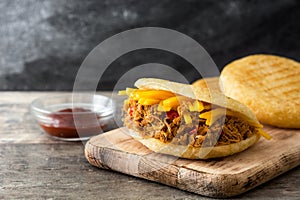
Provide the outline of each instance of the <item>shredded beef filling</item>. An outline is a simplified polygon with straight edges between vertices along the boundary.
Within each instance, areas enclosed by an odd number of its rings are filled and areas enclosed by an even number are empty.
[[[255,134],[255,128],[250,126],[245,122],[242,121],[235,117],[227,116],[219,119],[209,127],[205,123],[206,120],[199,118],[199,112],[190,112],[185,105],[178,106],[177,110],[173,110],[166,112],[158,111],[158,105],[148,106],[139,105],[134,99],[129,99],[128,104],[125,104],[123,109],[124,123],[127,127],[136,131],[144,138],[154,138],[166,143],[170,142],[181,145],[190,145],[194,147],[200,147],[205,139],[205,145],[209,146],[218,145],[225,145],[238,142],[247,138],[254,134]],[[192,119],[192,123],[186,124],[182,117],[182,113],[188,112]]]

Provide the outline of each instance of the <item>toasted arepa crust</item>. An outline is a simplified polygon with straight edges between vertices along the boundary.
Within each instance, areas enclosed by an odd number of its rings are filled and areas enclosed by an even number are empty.
[[[222,90],[223,86],[221,84],[220,86],[219,77],[208,77],[210,78],[205,78],[197,80],[191,84],[195,87],[207,88],[209,89],[219,91],[217,92],[222,92],[223,88]]]
[[[259,124],[258,120],[250,109],[246,106],[238,101],[231,98],[227,97],[223,94],[217,91],[191,85],[173,82],[165,80],[152,78],[143,78],[135,81],[135,86],[141,89],[145,89],[164,90],[168,91],[194,99],[205,102],[229,109],[233,111],[241,114],[247,118],[252,120],[258,124]]]
[[[176,145],[171,143],[164,143],[157,139],[151,138],[144,138],[140,137],[137,133],[132,130],[128,131],[132,137],[140,142],[148,148],[153,151],[159,153],[171,155],[178,157],[190,159],[204,159],[224,157],[229,156],[234,154],[245,150],[254,144],[259,140],[260,136],[259,134],[255,134],[248,138],[240,142],[227,145],[218,146],[212,147],[196,147],[180,145]]]
[[[223,84],[226,95],[239,101],[245,104],[253,111],[260,122],[271,125],[284,128],[300,128],[300,63],[286,58],[270,55],[252,55],[234,61],[228,64],[223,70],[220,77]]]
[[[130,130],[129,132],[131,136],[139,141],[151,150],[155,152],[171,155],[183,158],[194,159],[205,159],[229,156],[230,155],[240,152],[248,148],[254,144],[260,139],[260,135],[257,133],[246,139],[239,142],[228,145],[223,145],[212,147],[196,147],[180,145],[176,145],[171,143],[164,143],[157,139],[151,138],[142,138],[136,131]],[[168,91],[194,99],[195,99],[229,109],[259,124],[254,114],[244,105],[237,101],[227,97],[221,93],[207,89],[208,88],[195,87],[191,85],[167,81],[167,80],[158,79],[150,78],[143,78],[136,81],[135,86],[141,89],[146,89],[163,90]]]

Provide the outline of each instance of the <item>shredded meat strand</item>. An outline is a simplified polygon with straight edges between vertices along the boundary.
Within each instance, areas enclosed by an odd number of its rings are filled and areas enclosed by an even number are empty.
[[[123,111],[123,122],[127,127],[136,131],[143,137],[148,138],[154,138],[166,143],[170,142],[181,145],[189,145],[195,147],[200,147],[205,141],[205,145],[213,146],[214,144],[219,145],[226,145],[239,142],[247,138],[256,133],[256,129],[247,124],[246,122],[242,121],[236,117],[228,116],[219,119],[210,127],[205,124],[205,119],[199,118],[199,112],[190,112],[185,104],[183,104],[177,108],[178,116],[173,119],[168,118],[165,112],[158,111],[157,105],[147,106],[140,105],[136,100],[130,99],[128,103],[124,104]],[[192,123],[188,124],[182,119],[183,113],[187,113],[188,112],[192,119]]]

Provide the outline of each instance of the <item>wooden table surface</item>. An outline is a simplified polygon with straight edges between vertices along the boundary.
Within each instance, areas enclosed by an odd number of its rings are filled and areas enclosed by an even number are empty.
[[[186,192],[180,190],[156,183],[114,172],[96,168],[90,165],[86,160],[83,153],[84,145],[82,142],[66,142],[54,140],[48,137],[39,127],[29,112],[29,105],[32,100],[46,94],[56,94],[53,92],[0,92],[0,99],[0,199],[211,199],[209,198]],[[300,199],[300,165],[286,173],[240,196],[235,199]],[[108,95],[108,93],[102,93]]]

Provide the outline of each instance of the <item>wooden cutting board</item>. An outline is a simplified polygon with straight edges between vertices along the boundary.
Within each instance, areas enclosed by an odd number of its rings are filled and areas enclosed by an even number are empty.
[[[184,190],[207,196],[223,198],[240,194],[249,190],[279,175],[300,164],[300,130],[288,130],[265,126],[264,130],[270,134],[274,139],[268,141],[262,138],[256,144],[245,151],[222,159],[198,160],[178,159],[172,156],[155,153],[148,149],[140,143],[126,134],[126,128],[121,128],[93,137],[86,143],[85,150],[85,155],[88,161],[96,167],[113,170],[138,177],[175,187]]]

